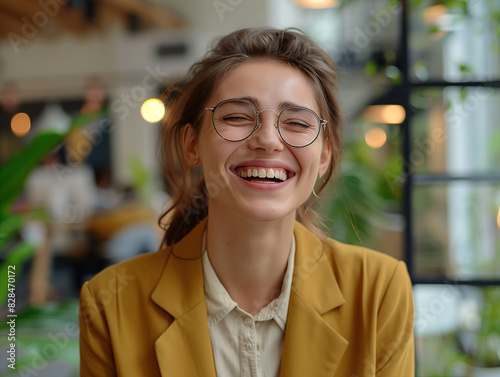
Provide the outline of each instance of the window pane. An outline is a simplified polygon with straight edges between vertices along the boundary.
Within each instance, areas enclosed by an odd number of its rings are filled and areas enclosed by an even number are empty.
[[[438,80],[442,79],[452,81],[483,80],[493,80],[499,78],[499,42],[498,17],[500,10],[500,2],[491,0],[457,1],[436,2],[428,1],[410,1],[411,7],[409,48],[410,52],[410,73],[415,81]]]
[[[438,174],[461,175],[500,172],[500,128],[497,123],[500,118],[500,90],[491,88],[479,87],[449,87],[442,89],[436,88],[417,90],[413,92],[411,99],[412,106],[415,114],[412,120],[412,151],[410,155],[410,163],[412,171],[418,174]]]
[[[479,278],[500,278],[500,183],[456,181],[445,184],[439,184],[415,187],[413,193],[414,223],[415,251],[414,259],[417,275],[422,276],[437,276],[444,275],[450,278],[474,279]]]
[[[414,289],[415,309],[415,324],[417,373],[417,377],[460,377],[473,376],[477,377],[500,376],[500,287],[489,287],[483,288],[468,286],[438,285],[416,285]]]

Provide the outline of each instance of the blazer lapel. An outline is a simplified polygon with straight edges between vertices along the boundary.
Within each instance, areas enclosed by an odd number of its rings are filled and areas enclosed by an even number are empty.
[[[162,376],[167,377],[216,377],[211,344],[207,325],[206,312],[206,306],[204,302],[200,302],[192,311],[180,318],[174,321],[162,335],[157,340],[155,344],[156,354]]]
[[[328,313],[342,305],[345,301],[341,292],[329,261],[324,253],[323,245],[319,239],[313,235],[300,223],[296,223],[295,229],[296,251],[294,274],[285,339],[281,372],[281,376],[292,377],[313,376],[318,377],[334,375],[348,345],[348,341],[336,331],[332,322],[328,320]]]
[[[175,318],[168,328],[160,335],[155,344],[156,355],[162,376],[211,377],[216,377],[210,337],[207,322],[207,313],[204,295],[203,278],[203,271],[201,258],[202,252],[202,239],[206,221],[203,221],[194,228],[192,232],[177,244],[172,246],[170,255],[161,278],[151,297],[155,303]]]

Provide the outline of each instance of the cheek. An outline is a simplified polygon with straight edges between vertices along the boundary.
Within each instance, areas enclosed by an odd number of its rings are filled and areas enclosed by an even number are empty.
[[[212,197],[218,192],[228,186],[228,175],[229,171],[227,166],[228,160],[234,150],[234,146],[222,143],[218,140],[208,140],[200,149],[201,156],[205,180],[208,192]]]
[[[320,150],[311,150],[298,156],[298,158],[301,163],[301,169],[306,172],[306,175],[311,175],[315,176],[317,173],[320,160]]]
[[[215,198],[219,196],[228,186],[228,179],[227,175],[221,169],[220,165],[213,163],[209,156],[208,163],[203,168],[204,172],[205,184],[208,195],[211,198]]]

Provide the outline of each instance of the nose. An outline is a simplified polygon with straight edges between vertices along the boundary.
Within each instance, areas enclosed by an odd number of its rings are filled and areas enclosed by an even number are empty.
[[[258,112],[258,120],[259,122],[256,129],[249,139],[249,144],[252,149],[262,149],[270,151],[275,150],[283,150],[284,144],[278,132],[277,119],[278,113],[272,109],[265,109]],[[261,114],[265,112],[271,112],[267,114]]]

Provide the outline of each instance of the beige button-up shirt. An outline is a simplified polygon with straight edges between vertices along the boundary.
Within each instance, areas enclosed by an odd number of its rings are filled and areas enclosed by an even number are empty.
[[[295,246],[295,240],[293,240],[283,283],[281,294],[264,308],[256,315],[252,315],[239,308],[237,303],[232,299],[218,278],[210,262],[207,252],[205,251],[203,257],[204,285],[208,316],[208,325],[213,351],[217,377],[279,377],[281,363],[294,266]]]

